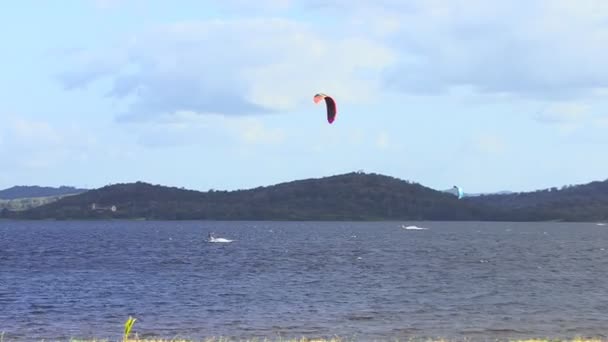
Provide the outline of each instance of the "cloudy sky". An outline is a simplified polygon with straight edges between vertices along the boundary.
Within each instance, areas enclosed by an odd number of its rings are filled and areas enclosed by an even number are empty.
[[[91,188],[119,182],[141,181],[200,190],[248,188],[298,179],[327,176],[361,169],[409,180],[437,189],[446,189],[457,183],[469,192],[509,190],[522,191],[608,179],[608,2],[603,0],[360,0],[191,0],[170,1],[122,0],[66,0],[61,2],[30,0],[5,1],[0,12],[2,52],[0,56],[0,119],[0,189],[16,185],[67,185]],[[333,95],[338,103],[338,118],[331,126],[326,121],[324,107],[311,101],[317,91]]]

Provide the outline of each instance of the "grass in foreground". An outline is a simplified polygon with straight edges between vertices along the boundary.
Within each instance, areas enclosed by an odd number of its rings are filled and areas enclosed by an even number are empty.
[[[235,339],[220,337],[212,337],[194,340],[192,339],[151,339],[134,337],[136,338],[120,339],[116,340],[112,339],[85,339],[71,338],[65,342],[355,342],[359,340],[355,339],[331,338],[330,339],[306,338],[294,338],[284,339],[280,338],[274,339],[264,338],[242,339]],[[508,339],[510,340],[500,339],[495,341],[524,342],[608,342],[608,339],[590,338],[558,339],[534,338],[530,339]],[[450,342],[450,340],[439,338],[435,339],[431,338],[410,338],[408,339],[390,339],[385,342]],[[0,335],[0,342],[10,342],[1,333]],[[474,342],[478,340],[472,338],[464,338],[464,341],[469,341]],[[38,342],[49,342],[51,341],[41,340]]]
[[[123,340],[125,342],[351,342],[358,341],[355,339],[352,340],[348,339],[337,338],[324,339],[306,338],[284,339],[279,338],[275,339],[261,338],[263,339],[234,339],[219,337],[212,337],[199,340],[177,339],[140,339],[136,337]],[[513,339],[507,341],[514,342],[608,342],[606,339],[592,338],[557,339],[552,339],[534,338],[532,339]],[[412,338],[410,339],[391,339],[385,342],[451,342],[447,339],[440,339]],[[115,341],[105,339],[99,340],[89,340],[73,339],[68,342],[113,342]],[[477,341],[474,339],[469,339],[465,338],[465,341]],[[500,339],[500,341],[504,341],[504,339]]]
[[[137,318],[129,316],[124,326],[124,332],[122,338],[122,342],[352,342],[358,341],[355,339],[351,340],[338,337],[328,339],[318,338],[306,338],[284,339],[279,337],[278,339],[270,339],[266,338],[260,339],[235,339],[220,337],[212,337],[199,340],[175,339],[140,339],[136,334],[134,338],[130,338],[132,328]],[[540,338],[507,340],[511,342],[608,342],[608,340],[604,340],[597,338],[581,338],[570,339],[546,339]],[[441,338],[436,339],[430,338],[411,338],[406,340],[392,339],[386,341],[389,342],[449,342],[449,340]],[[115,342],[114,340],[104,339],[78,339],[72,338],[68,342]],[[0,332],[0,342],[9,342],[4,340],[4,332]],[[465,341],[475,341],[475,339],[471,339],[465,338]]]

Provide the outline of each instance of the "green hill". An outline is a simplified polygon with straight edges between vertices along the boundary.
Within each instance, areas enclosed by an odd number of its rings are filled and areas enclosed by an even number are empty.
[[[475,196],[458,200],[455,196],[411,182],[384,175],[357,172],[320,178],[300,180],[245,190],[204,192],[150,184],[142,182],[110,185],[78,194],[61,198],[56,201],[23,211],[2,210],[1,216],[5,218],[40,219],[142,219],[175,220],[195,219],[210,220],[485,220],[508,221],[543,221],[550,220],[573,221],[608,221],[608,181],[521,193],[512,193]]]
[[[329,177],[302,180],[246,190],[201,192],[139,182],[111,185],[66,198],[19,214],[4,212],[5,216],[38,219],[49,218],[68,219],[117,218],[174,219],[247,220],[388,220],[397,219],[420,220],[424,219],[445,220],[473,219],[478,216],[476,209],[468,203],[457,200],[454,196],[413,183],[386,176],[374,174],[351,173]]]
[[[556,220],[567,221],[608,221],[608,180],[603,181],[596,181],[581,185],[565,186],[559,189],[555,187],[541,190],[500,195],[484,195],[477,197],[465,198],[466,201],[477,207],[484,206],[493,210],[493,219],[499,220],[520,221]]]

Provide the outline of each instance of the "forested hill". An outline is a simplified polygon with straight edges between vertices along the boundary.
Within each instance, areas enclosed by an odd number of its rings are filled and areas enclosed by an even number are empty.
[[[0,216],[6,218],[43,219],[90,219],[113,218],[174,220],[191,219],[224,220],[484,220],[507,221],[608,221],[608,181],[594,182],[588,184],[520,193],[466,197],[460,200],[451,194],[429,188],[416,183],[378,174],[350,173],[323,178],[300,180],[246,190],[202,192],[139,182],[111,185],[72,196],[63,197],[57,201],[24,211],[0,210]]]
[[[511,221],[537,221],[541,220],[580,221],[608,221],[608,180],[591,182],[586,184],[570,186],[556,187],[529,192],[524,192],[500,195],[485,195],[464,199],[475,206],[485,206],[494,210],[492,214],[494,220]]]
[[[422,220],[464,220],[477,218],[481,214],[469,203],[457,200],[453,195],[431,189],[418,184],[383,175],[355,173],[296,181],[246,190],[201,192],[139,182],[111,185],[77,195],[63,198],[56,202],[28,210],[22,213],[4,212],[3,216],[38,219],[46,218],[69,219],[112,218],[179,219],[243,220],[391,220],[395,219]]]
[[[87,189],[80,189],[73,187],[66,186],[54,187],[30,186],[14,186],[0,191],[0,199],[9,200],[25,198],[34,198],[41,197],[60,196],[81,193],[87,191]]]

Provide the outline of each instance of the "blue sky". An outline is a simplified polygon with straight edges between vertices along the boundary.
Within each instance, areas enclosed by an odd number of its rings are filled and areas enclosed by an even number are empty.
[[[23,0],[4,3],[0,12],[2,51],[0,69],[0,119],[0,189],[16,185],[67,185],[92,188],[114,183],[141,181],[193,189],[241,189],[306,178],[327,176],[361,169],[417,182],[436,189],[446,189],[457,183],[469,192],[509,190],[522,191],[608,179],[608,62],[608,3],[602,0],[519,0],[499,2],[480,0],[384,0],[355,2],[342,0],[236,0],[210,1],[76,0],[60,2]],[[333,125],[327,123],[323,106],[312,103],[312,96],[321,91],[337,99],[339,114]]]

